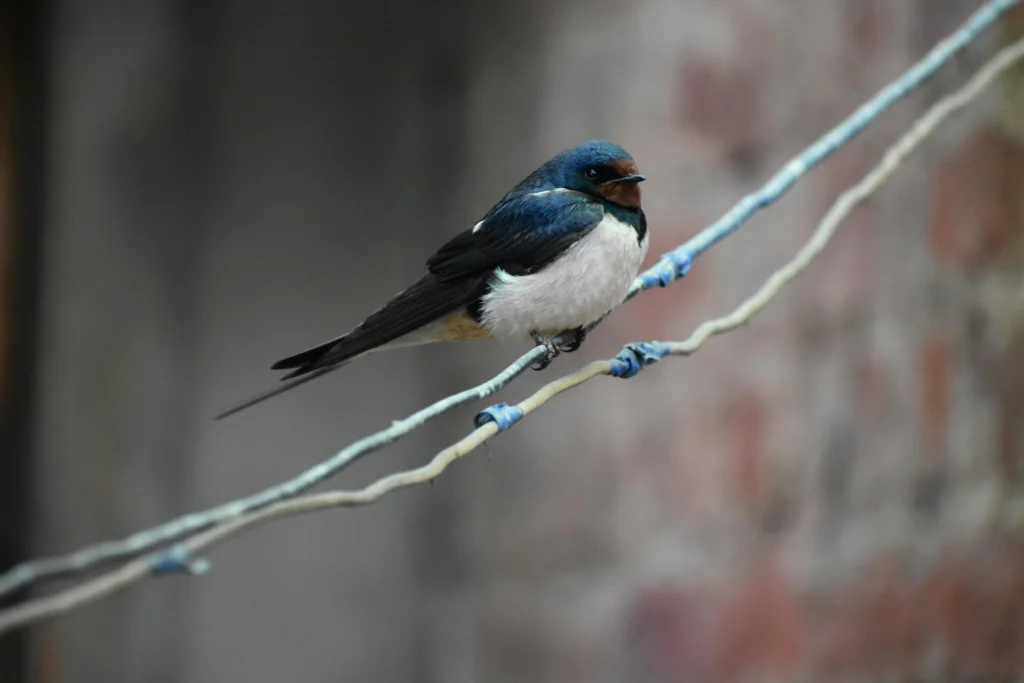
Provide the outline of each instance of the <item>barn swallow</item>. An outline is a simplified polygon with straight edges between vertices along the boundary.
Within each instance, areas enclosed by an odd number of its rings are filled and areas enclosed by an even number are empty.
[[[543,369],[560,351],[573,352],[583,343],[586,327],[623,302],[650,245],[639,185],[644,179],[631,156],[619,146],[605,141],[589,141],[560,153],[535,170],[493,206],[475,226],[453,237],[426,261],[427,273],[346,334],[275,362],[271,369],[290,371],[280,379],[289,381],[222,412],[218,417],[229,415],[374,351],[434,342],[495,338],[530,339],[547,350],[535,369]]]

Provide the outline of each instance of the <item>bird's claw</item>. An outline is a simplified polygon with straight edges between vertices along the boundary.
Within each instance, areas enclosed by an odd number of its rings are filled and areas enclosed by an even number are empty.
[[[560,351],[558,347],[551,338],[541,336],[537,331],[531,331],[531,337],[537,346],[543,346],[546,351],[546,355],[535,362],[531,367],[535,370],[539,371],[544,369],[559,355]]]
[[[561,333],[560,337],[569,340],[557,346],[560,351],[566,353],[571,353],[576,351],[580,348],[586,337],[587,333],[586,328],[582,326],[571,330],[567,330]]]

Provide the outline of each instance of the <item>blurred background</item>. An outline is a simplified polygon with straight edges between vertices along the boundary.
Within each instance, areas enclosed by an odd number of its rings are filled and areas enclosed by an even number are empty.
[[[210,420],[216,409],[277,381],[269,362],[345,331],[412,280],[436,246],[477,221],[508,188],[557,151],[591,138],[613,139],[638,159],[653,240],[649,260],[690,237],[920,57],[980,4],[977,0],[504,0],[439,2],[7,0],[0,29],[0,567],[125,534],[274,484],[429,402],[490,376],[527,349],[483,342],[379,354],[220,423]],[[338,681],[355,682],[995,681],[1019,680],[1024,662],[1024,107],[995,87],[981,102],[946,126],[845,226],[822,257],[757,319],[687,359],[669,360],[627,382],[601,378],[558,398],[482,451],[457,463],[432,486],[399,492],[374,505],[278,522],[214,550],[209,575],[154,580],[0,641],[0,682]],[[516,402],[542,383],[635,340],[683,338],[699,321],[732,308],[799,247],[828,207],[931,102],[960,83],[1009,35],[1024,32],[1024,14],[1017,12],[743,230],[698,260],[688,278],[616,311],[579,352],[518,381],[498,399]],[[457,410],[329,482],[347,488],[422,462],[469,430],[479,404]]]

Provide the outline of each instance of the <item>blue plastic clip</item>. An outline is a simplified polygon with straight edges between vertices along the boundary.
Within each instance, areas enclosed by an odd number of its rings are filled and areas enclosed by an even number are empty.
[[[669,347],[661,342],[654,341],[627,344],[610,362],[612,376],[623,378],[630,378],[634,376],[644,367],[660,361],[663,357],[669,353]]]
[[[500,403],[489,407],[478,413],[474,418],[474,425],[478,428],[491,421],[497,424],[499,432],[503,431],[523,418],[526,412],[520,407],[515,405],[510,406],[505,403]]]
[[[692,256],[687,249],[679,248],[665,254],[647,271],[640,274],[641,288],[645,290],[658,286],[665,287],[673,281],[686,275],[692,266]]]
[[[675,278],[681,278],[688,274],[692,266],[693,256],[685,249],[680,248],[670,252],[665,255],[666,260],[670,262],[673,267]]]
[[[163,575],[182,572],[197,575],[205,574],[210,568],[210,562],[205,559],[192,560],[187,546],[182,543],[177,543],[169,549],[149,555],[148,560],[155,575]]]

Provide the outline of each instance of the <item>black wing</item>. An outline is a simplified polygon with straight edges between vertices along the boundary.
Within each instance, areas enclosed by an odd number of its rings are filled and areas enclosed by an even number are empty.
[[[272,369],[297,369],[281,378],[287,379],[312,372],[326,366],[335,365],[374,348],[395,340],[475,301],[483,294],[486,284],[486,278],[471,275],[444,281],[429,273],[413,285],[397,295],[383,307],[371,315],[350,333],[274,363]]]
[[[604,211],[600,203],[580,193],[561,190],[529,194],[510,199],[498,205],[482,220],[477,229],[459,234],[439,249],[427,262],[430,271],[443,281],[452,281],[472,274],[491,273],[498,267],[512,275],[523,275],[542,269],[589,232],[603,219]]]

